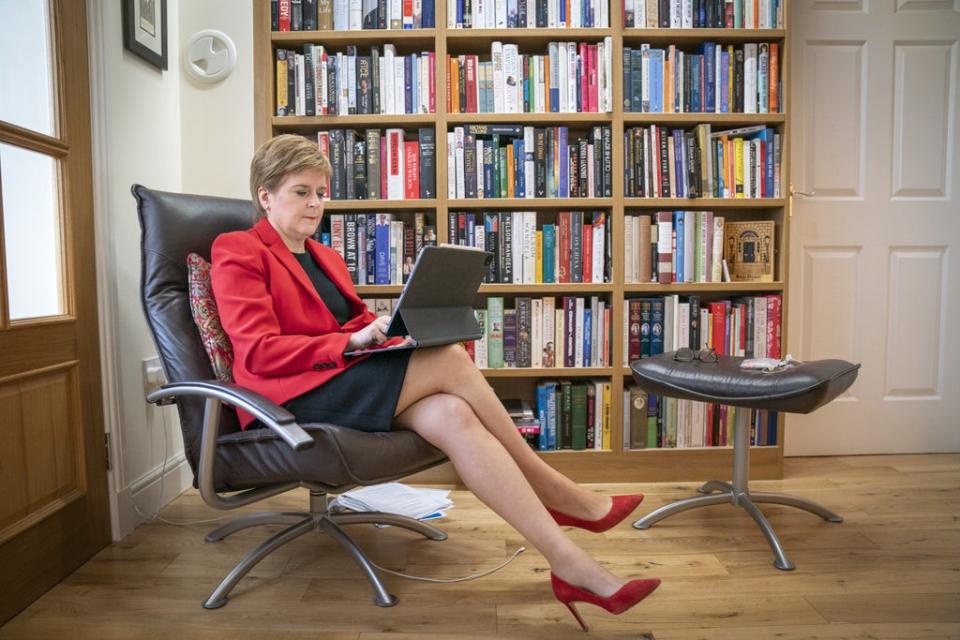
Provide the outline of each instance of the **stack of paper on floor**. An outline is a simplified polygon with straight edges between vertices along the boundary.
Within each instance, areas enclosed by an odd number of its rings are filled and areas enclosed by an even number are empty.
[[[355,511],[376,511],[397,514],[419,519],[429,519],[446,516],[444,511],[454,506],[449,497],[450,490],[411,487],[400,483],[383,483],[354,489],[342,494],[332,501],[331,505]]]

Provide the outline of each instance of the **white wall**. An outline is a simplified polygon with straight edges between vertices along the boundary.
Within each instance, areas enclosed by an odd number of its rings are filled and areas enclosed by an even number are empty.
[[[180,86],[182,188],[183,192],[249,198],[248,182],[249,164],[254,149],[253,66],[253,39],[252,0],[204,0],[203,2],[187,1],[180,3],[180,40],[183,47],[192,34],[207,29],[215,29],[228,35],[237,46],[237,69],[224,80],[215,84],[201,84],[184,72]]]
[[[135,183],[162,190],[246,197],[247,168],[253,144],[252,0],[206,0],[202,3],[168,0],[168,70],[161,72],[123,48],[120,4],[89,1],[88,10],[100,314],[107,430],[111,433],[112,456],[111,491],[117,497],[112,520],[115,540],[123,537],[144,519],[136,510],[151,514],[189,485],[192,477],[184,460],[176,415],[172,409],[155,409],[144,402],[142,362],[156,353],[143,318],[139,298],[139,228],[130,187]],[[195,85],[180,68],[180,42],[205,27],[226,32],[238,46],[238,68],[227,80],[215,85]],[[160,496],[160,475],[164,469],[163,492]]]

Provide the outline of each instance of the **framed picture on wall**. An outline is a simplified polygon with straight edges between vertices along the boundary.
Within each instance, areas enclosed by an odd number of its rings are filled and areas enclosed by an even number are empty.
[[[167,70],[167,0],[121,0],[123,15],[123,37],[124,47],[161,70]]]

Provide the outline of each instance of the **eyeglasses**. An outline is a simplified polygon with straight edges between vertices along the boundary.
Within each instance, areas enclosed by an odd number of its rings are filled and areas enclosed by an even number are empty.
[[[697,360],[708,363],[713,363],[718,362],[719,357],[713,347],[695,351],[692,349],[685,347],[674,352],[673,359],[679,362],[691,362]]]

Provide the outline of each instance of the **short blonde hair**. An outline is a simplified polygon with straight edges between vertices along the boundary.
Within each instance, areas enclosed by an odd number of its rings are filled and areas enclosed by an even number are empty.
[[[254,223],[266,215],[259,201],[258,191],[261,186],[273,192],[288,175],[310,169],[316,169],[329,178],[332,172],[330,162],[323,154],[316,143],[300,135],[283,134],[274,137],[261,145],[255,153],[250,165],[250,189],[254,206]]]

